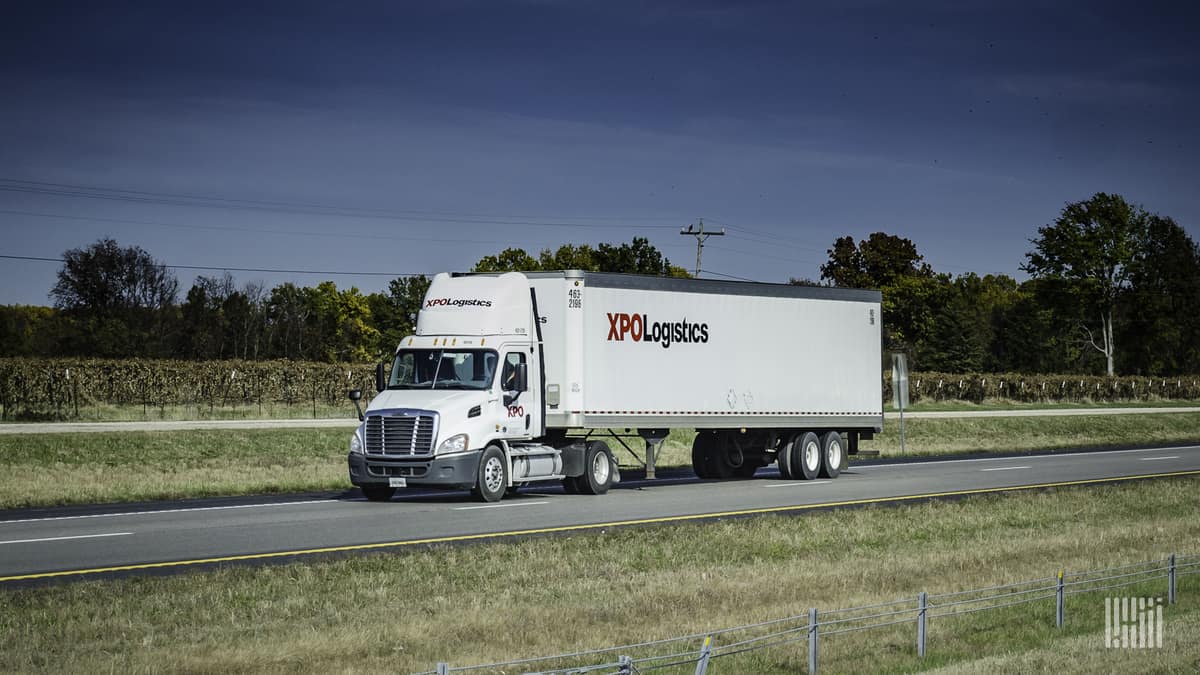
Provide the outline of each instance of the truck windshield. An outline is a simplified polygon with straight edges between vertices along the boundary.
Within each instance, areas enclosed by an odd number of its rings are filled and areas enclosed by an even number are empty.
[[[395,358],[388,386],[389,389],[455,389],[486,390],[490,388],[498,360],[497,352],[489,350],[414,349],[400,351]]]

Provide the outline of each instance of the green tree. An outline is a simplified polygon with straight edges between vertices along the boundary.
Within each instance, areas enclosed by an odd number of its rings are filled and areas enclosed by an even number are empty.
[[[481,272],[537,271],[541,269],[540,262],[522,249],[508,248],[494,256],[487,256],[481,259],[474,267],[472,271]]]
[[[911,240],[876,231],[856,244],[853,238],[848,236],[837,239],[828,251],[828,261],[821,266],[821,279],[838,288],[874,288],[882,291],[882,315],[885,346],[889,349],[909,352],[914,367],[923,367],[922,347],[933,331],[936,311],[950,290],[948,277],[938,277],[924,260]]]
[[[320,360],[332,362],[356,362],[370,361],[375,355],[375,349],[379,341],[378,331],[371,324],[370,307],[366,297],[355,287],[340,292],[332,281],[323,281],[314,288],[305,288],[306,301],[311,305],[312,325],[315,329],[314,348]]]
[[[391,355],[402,338],[415,332],[416,319],[431,281],[423,275],[396,278],[389,283],[387,293],[375,293],[367,296],[372,318],[372,324],[379,336],[375,349],[379,358],[385,359]]]
[[[267,353],[270,357],[296,360],[312,358],[310,351],[312,345],[310,323],[314,310],[309,300],[309,290],[289,282],[273,287],[265,302],[265,317]]]
[[[1129,204],[1122,196],[1098,193],[1089,200],[1068,204],[1053,224],[1038,228],[1039,236],[1031,241],[1035,249],[1026,254],[1027,261],[1021,268],[1033,277],[1063,280],[1078,303],[1088,309],[1088,314],[1077,325],[1086,338],[1086,343],[1105,356],[1107,375],[1114,375],[1115,350],[1114,311],[1122,294],[1128,290],[1132,263],[1138,242],[1146,226],[1148,215],[1141,207]]]
[[[1124,371],[1141,374],[1175,375],[1200,373],[1200,314],[1196,309],[1200,304],[1200,248],[1173,219],[1150,215],[1138,240],[1136,252],[1130,264],[1130,290],[1125,294],[1119,314],[1124,320],[1117,330],[1123,344],[1129,345],[1123,352],[1120,362]]]
[[[58,356],[57,336],[62,331],[62,323],[67,320],[60,312],[49,307],[17,305],[0,306],[0,357],[27,356]]]
[[[543,249],[536,258],[521,249],[509,248],[496,255],[483,257],[473,268],[473,272],[542,271],[571,269],[688,278],[692,276],[685,270],[673,265],[646,238],[636,237],[631,242],[618,245],[602,243],[597,246],[565,244],[554,251]]]
[[[881,288],[894,284],[900,277],[934,277],[933,270],[924,260],[911,240],[882,232],[874,232],[856,245],[852,237],[848,236],[837,239],[832,248],[827,250],[829,261],[821,266],[821,279],[841,288]]]
[[[178,283],[173,274],[146,251],[137,246],[121,247],[114,239],[104,238],[86,247],[66,251],[63,255],[64,262],[50,295],[56,307],[73,319],[78,330],[70,337],[67,351],[79,354],[102,356],[166,356],[170,354]]]

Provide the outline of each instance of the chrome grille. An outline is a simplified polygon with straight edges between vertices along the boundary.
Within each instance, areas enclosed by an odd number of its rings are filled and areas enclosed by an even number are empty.
[[[436,415],[371,415],[366,418],[364,429],[366,451],[368,455],[420,455],[427,456],[432,454],[435,435]]]

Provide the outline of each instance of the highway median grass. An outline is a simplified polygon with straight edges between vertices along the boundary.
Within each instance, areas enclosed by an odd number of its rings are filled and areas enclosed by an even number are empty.
[[[174,576],[84,581],[0,592],[0,672],[365,673],[431,671],[439,660],[463,666],[666,638],[821,611],[944,592],[1002,584],[1164,557],[1200,552],[1200,478],[1179,478],[1087,488],[1070,488],[938,502],[589,532],[569,536],[400,550],[395,553],[257,567],[200,568]],[[1179,603],[1166,608],[1162,650],[1103,650],[1103,593],[1069,597],[1066,627],[1055,630],[1053,600],[979,614],[930,620],[927,658],[915,656],[915,625],[821,638],[821,669],[828,672],[1082,672],[1118,669],[1134,672],[1190,672],[1196,661],[1195,640],[1200,634],[1200,574],[1179,578]],[[802,633],[788,645],[716,660],[716,672],[793,673],[805,671],[807,648]],[[1165,580],[1110,592],[1128,596],[1165,595]],[[487,671],[512,672],[570,665],[561,662]],[[667,672],[693,672],[691,664]]]
[[[284,429],[155,431],[45,434],[0,434],[0,508],[11,508],[349,489],[345,461],[350,429]],[[1200,412],[1102,416],[1008,417],[906,420],[906,455],[950,455],[964,453],[1013,452],[1200,442]],[[663,446],[657,465],[665,470],[690,467],[692,431],[674,429]],[[899,423],[889,422],[884,432],[861,446],[884,457],[900,456]],[[625,439],[632,453],[610,437],[608,441],[623,467],[637,470],[646,456],[640,438]]]

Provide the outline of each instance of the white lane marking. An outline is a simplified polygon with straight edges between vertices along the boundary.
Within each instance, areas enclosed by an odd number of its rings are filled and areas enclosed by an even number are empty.
[[[1034,460],[1054,459],[1068,457],[1084,457],[1136,453],[1197,450],[1200,446],[1180,446],[1178,447],[1152,448],[1121,450],[1104,450],[1089,452],[1051,453],[1043,455],[1032,455],[1019,457],[1027,461]],[[856,471],[893,468],[918,468],[929,465],[951,463],[989,462],[1000,461],[1011,461],[1014,457],[987,457],[983,458],[972,458],[903,462],[858,466],[853,467]]]
[[[0,541],[0,545],[9,544],[48,542],[83,539],[108,537],[125,536],[132,535],[132,532],[118,532],[114,533],[109,533],[86,535],[69,536],[29,539]]]
[[[503,504],[496,504],[462,507],[457,507],[453,510],[467,510],[488,509],[525,506],[540,505],[548,504],[548,501],[534,501],[532,502],[515,502]]]
[[[820,481],[792,481],[781,483],[768,484],[763,487],[767,488],[790,487],[809,485],[816,485],[827,484],[833,481],[825,480]]]
[[[340,501],[335,499],[323,499],[321,500],[313,500],[275,503],[183,508],[141,511],[65,516],[8,520],[0,520],[0,526],[8,524],[37,522],[86,519],[150,515],[173,513],[242,509],[301,505],[326,503]]]
[[[1014,466],[1010,467],[999,467],[991,468],[981,469],[979,470],[985,472],[996,471],[1003,471],[1014,470],[1027,469],[1032,468],[1029,466]]]
[[[1139,461],[1152,461],[1161,460],[1178,459],[1180,456],[1160,456],[1158,457],[1139,458]]]

